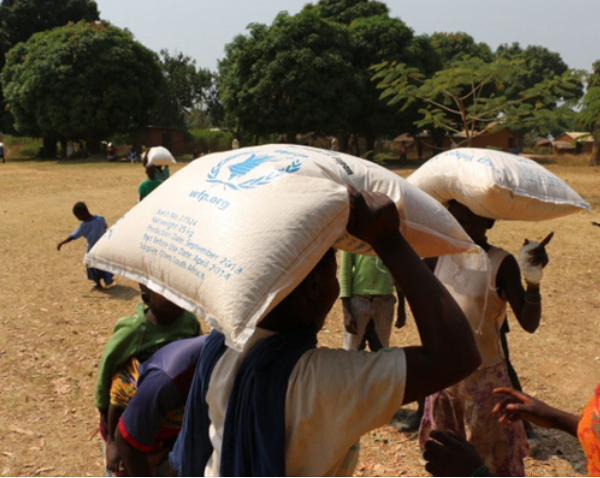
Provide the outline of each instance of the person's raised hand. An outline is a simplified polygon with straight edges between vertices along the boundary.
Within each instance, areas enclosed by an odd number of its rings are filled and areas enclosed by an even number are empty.
[[[365,191],[358,191],[353,186],[347,185],[350,199],[350,211],[347,229],[349,233],[367,243],[376,249],[379,244],[383,243],[394,234],[399,232],[400,220],[395,203],[388,197],[381,193]]]
[[[526,281],[531,284],[539,284],[543,276],[543,269],[550,262],[545,248],[555,234],[552,232],[539,243],[532,241],[526,239],[522,248],[519,253],[519,265],[522,273]]]
[[[425,466],[426,471],[435,476],[474,476],[473,473],[481,469],[484,464],[481,458],[473,446],[463,437],[453,432],[444,432],[440,430],[433,430],[430,434],[430,439],[426,442],[423,457],[427,462]]]

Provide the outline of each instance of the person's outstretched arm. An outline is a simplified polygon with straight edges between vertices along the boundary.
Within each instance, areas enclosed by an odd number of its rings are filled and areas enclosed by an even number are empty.
[[[369,192],[359,192],[349,187],[351,198],[351,211],[348,226],[349,233],[370,244],[392,274],[396,284],[401,287],[410,306],[420,335],[421,345],[405,348],[407,365],[407,377],[404,398],[404,403],[415,401],[460,381],[474,371],[481,362],[471,328],[464,314],[450,294],[418,256],[400,233],[399,226],[399,216],[395,205],[386,195]]]
[[[66,244],[76,239],[70,236],[69,237],[62,241],[58,243],[57,248],[58,251],[60,251],[61,247]]]
[[[492,411],[500,416],[499,423],[511,423],[516,420],[524,420],[535,424],[544,428],[549,428],[561,430],[577,437],[577,431],[579,420],[578,416],[565,411],[560,410],[549,405],[526,394],[510,388],[499,388],[494,390],[494,394],[505,395],[509,399],[497,404]]]

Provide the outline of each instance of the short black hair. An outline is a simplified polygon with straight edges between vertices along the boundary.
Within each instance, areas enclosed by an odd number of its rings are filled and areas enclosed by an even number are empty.
[[[73,214],[76,216],[83,216],[88,215],[90,214],[86,204],[84,202],[80,201],[73,206]]]

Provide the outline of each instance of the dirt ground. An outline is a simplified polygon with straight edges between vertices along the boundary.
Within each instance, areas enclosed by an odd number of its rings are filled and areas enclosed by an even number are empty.
[[[97,425],[97,413],[93,406],[93,391],[98,359],[117,319],[131,314],[139,297],[137,285],[120,277],[108,291],[93,291],[82,264],[85,239],[68,244],[58,253],[55,246],[79,224],[71,213],[72,204],[83,199],[94,213],[103,214],[110,225],[137,202],[137,186],[144,176],[140,164],[93,162],[64,163],[60,162],[10,161],[0,165],[0,472],[1,476],[103,476]],[[509,340],[513,362],[526,392],[577,414],[592,395],[599,380],[600,336],[598,332],[599,286],[598,278],[600,229],[590,225],[599,215],[592,211],[542,223],[499,222],[491,232],[491,242],[517,253],[525,237],[539,240],[552,230],[557,233],[548,248],[551,261],[542,284],[544,310],[541,326],[533,336],[522,331],[511,314]],[[388,425],[363,437],[361,459],[356,473],[361,476],[426,475],[414,434],[401,434]],[[565,476],[585,474],[584,459],[575,439],[556,432],[537,430],[542,446],[525,464],[528,476]],[[595,209],[600,206],[600,169],[551,165],[546,166],[571,184]],[[337,303],[320,337],[320,345],[342,346],[341,308]],[[418,338],[411,316],[406,327],[393,333],[393,345],[415,344]],[[397,172],[406,177],[412,170],[404,169]],[[186,166],[179,163],[173,172]]]

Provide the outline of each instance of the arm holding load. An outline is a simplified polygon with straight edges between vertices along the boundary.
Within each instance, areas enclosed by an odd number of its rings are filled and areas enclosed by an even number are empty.
[[[370,244],[389,270],[397,284],[404,292],[415,318],[422,345],[405,348],[408,375],[403,403],[409,403],[433,393],[459,381],[474,371],[481,362],[470,326],[464,314],[452,297],[409,245],[400,232],[399,216],[395,204],[384,195],[370,192],[359,192],[349,187],[351,198],[351,211],[348,226],[348,232]]]

